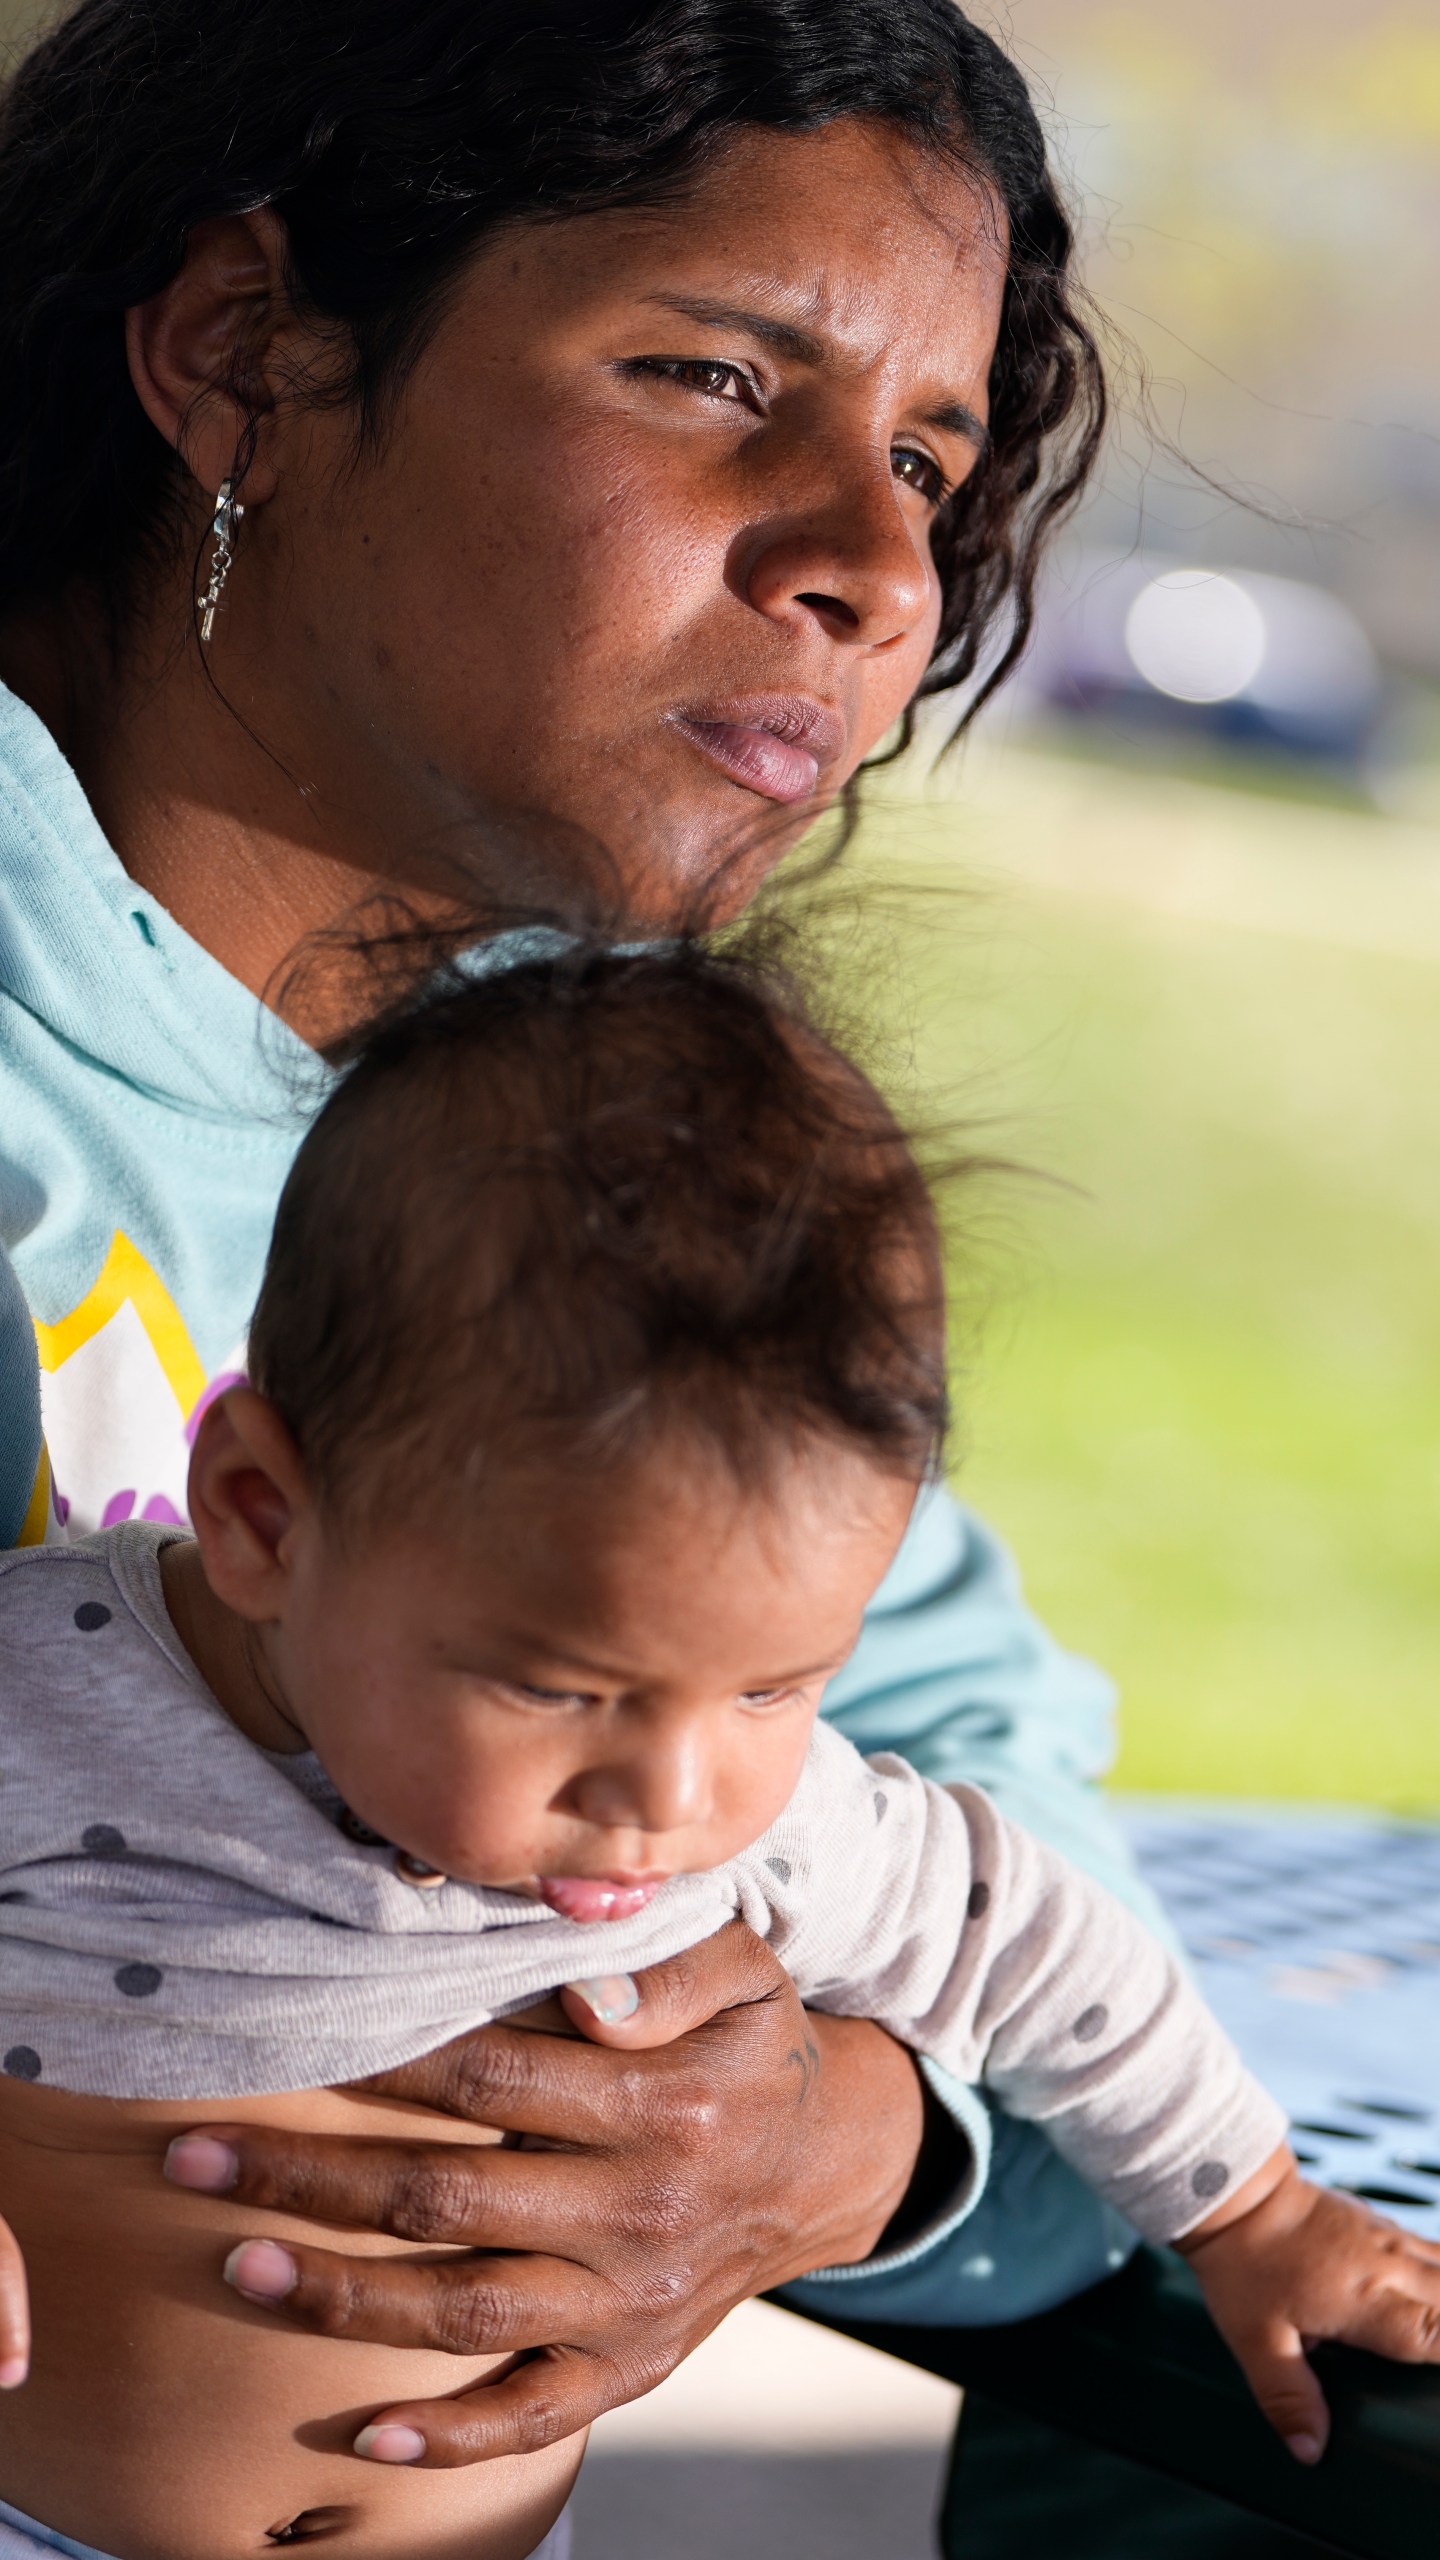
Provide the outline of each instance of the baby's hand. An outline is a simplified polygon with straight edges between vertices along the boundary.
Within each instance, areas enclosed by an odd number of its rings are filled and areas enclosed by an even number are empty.
[[[30,2354],[30,2329],[27,2280],[22,2252],[7,2223],[0,2219],[0,2389],[13,2389],[27,2378]]]
[[[1243,2371],[1262,2411],[1300,2461],[1318,2462],[1329,2434],[1329,2417],[1322,2391],[1306,2359],[1306,2349],[1325,2339],[1337,2340],[1408,2363],[1440,2363],[1440,2245],[1413,2236],[1357,2201],[1308,2184],[1284,2147],[1230,2201],[1176,2245],[1195,2268],[1213,2319]]]

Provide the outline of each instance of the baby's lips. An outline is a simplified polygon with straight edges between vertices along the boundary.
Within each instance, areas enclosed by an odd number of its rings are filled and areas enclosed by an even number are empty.
[[[658,1880],[629,1885],[607,1878],[544,1877],[536,1879],[542,1900],[557,1913],[576,1922],[591,1923],[626,1919],[644,1909],[658,1889]]]

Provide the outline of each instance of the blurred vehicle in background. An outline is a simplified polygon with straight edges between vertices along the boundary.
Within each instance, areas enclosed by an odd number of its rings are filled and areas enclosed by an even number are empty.
[[[1272,750],[1289,760],[1315,760],[1358,779],[1365,773],[1386,693],[1379,662],[1364,629],[1347,605],[1318,585],[1237,567],[1221,569],[1148,552],[1119,556],[1087,548],[1070,554],[1051,579],[1020,684],[1026,709],[1104,728],[1119,740]]]

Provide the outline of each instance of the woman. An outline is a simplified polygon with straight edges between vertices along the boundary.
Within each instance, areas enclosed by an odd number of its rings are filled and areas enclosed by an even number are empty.
[[[14,1329],[0,1379],[11,1412],[8,1534],[32,1538],[182,1503],[186,1436],[209,1389],[237,1363],[310,1049],[263,1001],[296,943],[390,880],[423,893],[481,846],[511,846],[503,891],[534,894],[532,817],[575,847],[598,838],[644,926],[723,871],[732,897],[802,831],[923,694],[1006,669],[1024,641],[1042,539],[1084,482],[1104,406],[1094,349],[1068,298],[1069,236],[1019,76],[946,0],[706,0],[245,0],[88,0],[20,70],[0,137],[0,752],[5,804],[0,1234],[39,1337],[49,1458],[41,1461]],[[239,2200],[351,2226],[497,2248],[468,2291],[297,2243],[283,2315],[357,2338],[539,2350],[498,2385],[425,2408],[421,2460],[454,2465],[547,2442],[654,2382],[740,2298],[818,2266],[839,2270],[854,2311],[945,2320],[1013,2316],[1098,2275],[1125,2239],[1030,2136],[992,2128],[971,2092],[922,2086],[900,2049],[864,2023],[807,2019],[764,1950],[738,1930],[634,1985],[596,1985],[592,2046],[498,2029],[407,2075],[395,2092],[565,2149],[492,2148],[351,2144],[252,2131],[217,2151],[215,2175]],[[987,1533],[942,1500],[915,1531],[828,1709],[868,1748],[899,1748],[941,1779],[969,1777],[1143,1901],[1091,1787],[1107,1751],[1108,1693],[1037,1630]]]

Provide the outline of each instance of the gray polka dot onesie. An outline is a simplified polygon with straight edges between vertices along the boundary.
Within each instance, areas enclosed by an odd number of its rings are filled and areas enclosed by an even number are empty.
[[[720,1870],[672,1878],[632,1920],[580,1925],[515,1895],[453,1881],[417,1892],[399,1850],[344,1828],[344,1809],[314,1758],[263,1753],[238,1731],[197,1676],[163,1605],[158,1554],[174,1531],[134,1522],[75,1544],[0,1559],[0,2062],[11,2077],[117,2098],[221,2099],[346,2082],[399,2064],[577,1978],[642,1968],[700,1942],[737,1914],[770,1943],[811,2007],[873,2019],[962,2081],[986,2086],[1010,2114],[1042,2124],[1059,2150],[1150,2239],[1177,2239],[1262,2164],[1284,2136],[1284,2121],[1168,1954],[1108,1894],[1000,1814],[978,1789],[941,1790],[888,1754],[867,1761],[822,1720],[794,1798],[765,1836]]]

